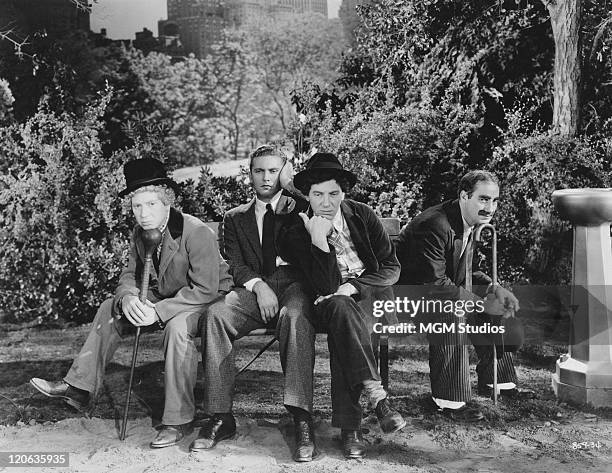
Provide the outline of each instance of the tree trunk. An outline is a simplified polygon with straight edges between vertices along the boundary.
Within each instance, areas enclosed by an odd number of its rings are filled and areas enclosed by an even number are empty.
[[[555,46],[554,79],[553,132],[568,137],[574,136],[578,133],[580,124],[580,85],[581,81],[580,28],[582,9],[582,0],[543,0],[547,7],[550,14]]]

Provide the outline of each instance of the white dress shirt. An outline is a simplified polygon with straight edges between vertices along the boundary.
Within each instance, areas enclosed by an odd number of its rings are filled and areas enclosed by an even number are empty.
[[[260,244],[262,243],[263,229],[263,221],[268,203],[264,202],[257,198],[255,199],[255,215]],[[272,199],[269,203],[275,213],[279,201],[283,191],[279,191]],[[256,277],[244,283],[246,289],[252,292],[254,286],[257,282],[262,281],[262,278]],[[276,258],[276,267],[286,265],[288,264],[278,256]]]

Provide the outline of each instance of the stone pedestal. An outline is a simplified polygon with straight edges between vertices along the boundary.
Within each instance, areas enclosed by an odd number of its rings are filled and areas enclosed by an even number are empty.
[[[566,189],[555,191],[552,196],[553,204],[562,217],[572,221],[574,228],[572,290],[571,302],[572,320],[570,328],[569,354],[561,356],[556,365],[556,371],[551,381],[558,399],[590,404],[596,407],[612,407],[612,242],[611,238],[612,206],[612,189]]]

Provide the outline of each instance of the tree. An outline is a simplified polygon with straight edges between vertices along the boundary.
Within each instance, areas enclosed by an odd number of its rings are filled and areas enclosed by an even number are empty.
[[[337,78],[342,52],[346,44],[340,24],[315,14],[309,15],[290,15],[279,19],[261,20],[246,23],[243,27],[248,39],[247,46],[253,73],[252,77],[262,85],[263,100],[271,100],[274,105],[274,112],[283,132],[286,132],[290,122],[295,116],[292,105],[291,92],[308,82],[322,84],[329,83]]]
[[[254,85],[250,80],[249,59],[245,47],[247,40],[243,31],[234,29],[224,31],[221,41],[212,47],[212,51],[204,60],[210,91],[210,96],[214,108],[215,122],[223,132],[223,136],[227,138],[230,158],[238,159],[241,142],[248,120],[245,110],[246,103],[254,94]]]
[[[555,46],[554,75],[553,109],[552,126],[553,132],[569,137],[575,136],[578,132],[580,127],[581,99],[581,40],[582,0],[542,0],[549,11]]]
[[[215,158],[214,145],[216,132],[214,123],[215,107],[212,99],[214,91],[209,80],[206,64],[192,55],[179,62],[173,63],[171,57],[161,53],[152,52],[145,56],[142,52],[134,49],[128,51],[130,68],[138,77],[148,98],[149,112],[140,114],[138,119],[142,126],[164,128],[164,140],[169,159],[173,162],[184,165],[203,164],[211,161]]]

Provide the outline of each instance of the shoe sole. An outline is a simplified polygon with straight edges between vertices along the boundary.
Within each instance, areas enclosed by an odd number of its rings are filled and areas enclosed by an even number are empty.
[[[403,421],[403,422],[395,428],[393,430],[387,431],[385,431],[381,426],[381,429],[385,434],[390,435],[395,433],[399,431],[404,428],[407,424],[407,422],[404,418]]]
[[[363,454],[357,455],[344,455],[346,459],[352,460],[355,459],[355,460],[362,459],[366,457],[366,455],[364,452]]]
[[[154,448],[155,449],[160,448],[164,448],[176,445],[186,437],[193,433],[193,427],[189,428],[187,428],[183,433],[180,438],[171,443],[160,445],[162,444],[157,444],[157,445],[152,442],[150,444],[150,448]]]
[[[198,448],[190,447],[190,452],[194,452],[194,453],[206,451],[213,449],[219,442],[226,440],[231,440],[235,438],[236,434],[235,432],[230,435],[228,435],[218,438],[210,447],[202,448]]]
[[[296,458],[295,455],[293,458],[295,462],[301,463],[310,462],[317,459],[319,457],[320,453],[315,449],[312,455],[309,457]]]
[[[155,444],[151,443],[150,446],[150,448],[156,449],[169,447],[172,446],[176,445],[185,437],[181,437],[183,438],[177,440],[172,443],[163,444]]]
[[[61,395],[57,395],[51,394],[45,391],[35,383],[31,380],[28,382],[41,393],[46,396],[50,398],[59,399],[63,400],[66,404],[76,409],[81,412],[86,411],[86,406],[85,406],[71,398],[67,396]]]

